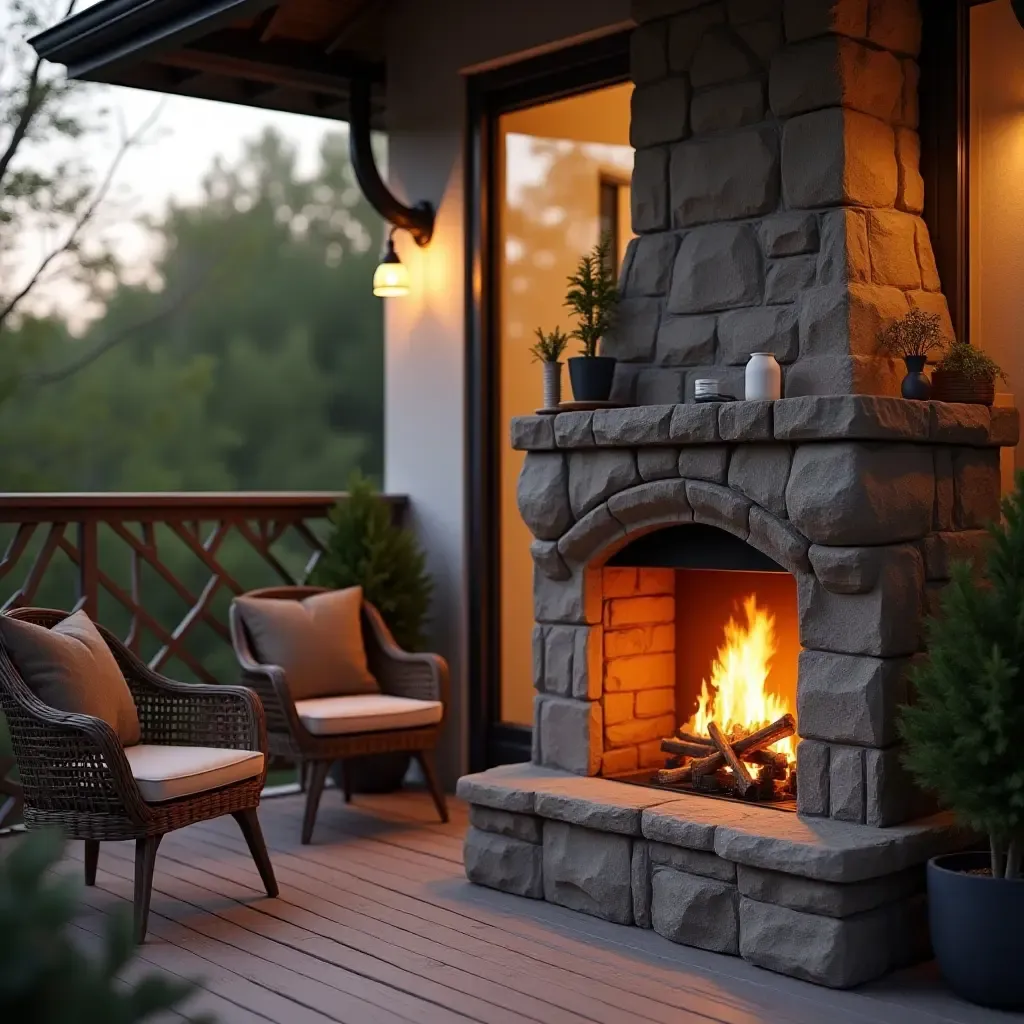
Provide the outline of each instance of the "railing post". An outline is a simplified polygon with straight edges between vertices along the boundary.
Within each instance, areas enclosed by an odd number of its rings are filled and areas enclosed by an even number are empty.
[[[76,608],[83,608],[91,618],[96,619],[98,615],[98,525],[97,520],[91,519],[78,523],[79,575],[78,597]]]

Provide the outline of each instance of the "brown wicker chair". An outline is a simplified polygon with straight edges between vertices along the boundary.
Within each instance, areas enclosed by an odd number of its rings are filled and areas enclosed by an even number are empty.
[[[261,664],[253,652],[251,640],[234,603],[230,611],[231,638],[244,675],[244,682],[260,695],[265,708],[270,752],[298,763],[306,788],[306,803],[302,829],[302,844],[309,844],[327,774],[333,762],[341,762],[345,802],[351,799],[350,782],[343,762],[371,754],[410,752],[419,763],[441,821],[449,821],[445,796],[437,780],[433,752],[444,721],[420,727],[335,735],[316,735],[307,730],[297,714],[284,671],[278,666]],[[362,626],[369,668],[384,694],[440,702],[447,711],[448,689],[448,664],[439,655],[407,653],[398,647],[376,608],[364,601],[362,608]],[[300,600],[328,589],[308,586],[263,588],[249,593],[248,597]]]
[[[144,801],[115,730],[102,719],[57,710],[41,702],[26,684],[0,642],[0,706],[7,718],[24,794],[24,819],[28,828],[59,827],[68,838],[85,841],[85,882],[94,885],[101,841],[136,840],[134,920],[136,942],[145,938],[157,848],[165,833],[205,820],[231,814],[240,826],[269,897],[277,896],[278,888],[256,812],[266,773],[266,762],[260,775],[219,788],[157,803]],[[141,743],[174,746],[198,746],[266,752],[265,722],[261,702],[251,690],[240,686],[200,685],[175,682],[152,671],[105,628],[98,627],[112,652],[132,693],[141,725]],[[22,608],[6,614],[50,629],[68,615],[64,611]]]

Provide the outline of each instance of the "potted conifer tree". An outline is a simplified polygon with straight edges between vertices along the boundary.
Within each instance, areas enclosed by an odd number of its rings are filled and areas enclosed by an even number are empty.
[[[581,342],[581,354],[568,360],[570,379],[574,397],[577,402],[607,402],[611,392],[616,362],[614,357],[598,355],[599,344],[613,323],[618,301],[617,285],[611,261],[611,239],[606,236],[601,239],[590,252],[580,258],[576,271],[568,280],[569,286],[564,304],[576,319],[576,326],[569,335]]]
[[[1020,935],[1024,912],[1024,591],[1024,472],[1017,475],[1015,491],[1002,502],[1003,523],[990,526],[991,539],[982,574],[966,563],[957,564],[943,598],[941,614],[928,622],[929,649],[927,661],[912,674],[914,701],[902,711],[901,728],[906,744],[905,764],[921,785],[937,794],[965,825],[989,837],[988,851],[937,856],[927,866],[932,943],[943,974],[956,993],[978,1004],[1007,1009],[1024,1009],[1024,963]]]

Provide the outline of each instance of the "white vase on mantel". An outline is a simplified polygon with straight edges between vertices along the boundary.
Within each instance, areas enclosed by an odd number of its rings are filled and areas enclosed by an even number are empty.
[[[768,352],[756,352],[751,355],[745,369],[745,400],[752,401],[776,400],[781,398],[782,384],[781,367],[773,354]]]
[[[542,365],[543,383],[543,406],[545,410],[553,410],[559,407],[561,399],[562,362],[550,362],[544,361]]]

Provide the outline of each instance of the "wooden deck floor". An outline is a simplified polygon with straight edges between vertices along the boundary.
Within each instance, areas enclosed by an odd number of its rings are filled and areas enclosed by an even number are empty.
[[[856,992],[832,992],[753,968],[740,960],[676,946],[648,931],[609,924],[549,905],[469,886],[461,869],[461,838],[466,822],[466,809],[453,801],[453,823],[437,824],[427,797],[419,793],[357,798],[347,809],[335,790],[325,792],[313,846],[299,845],[301,796],[266,799],[259,811],[281,888],[280,899],[266,899],[235,823],[229,819],[191,827],[167,837],[159,850],[148,939],[138,953],[142,964],[181,977],[202,979],[203,988],[173,1021],[211,1011],[222,1024],[277,1022],[281,1024],[517,1024],[710,1024],[868,1024],[949,1024],[1021,1020],[960,1004],[945,992],[930,969],[909,972]],[[132,899],[133,849],[127,844],[103,844],[96,889],[87,889],[79,934],[87,942],[101,929],[100,916]],[[81,844],[73,844],[66,868],[80,871]]]

